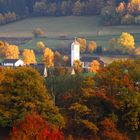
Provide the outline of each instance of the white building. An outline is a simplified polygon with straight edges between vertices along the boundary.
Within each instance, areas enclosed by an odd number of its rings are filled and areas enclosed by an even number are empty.
[[[75,38],[75,41],[72,43],[71,48],[71,66],[73,66],[73,62],[76,60],[80,60],[80,45],[76,40]]]
[[[2,63],[3,66],[12,67],[16,67],[25,65],[24,64],[24,62],[20,59],[5,59]]]

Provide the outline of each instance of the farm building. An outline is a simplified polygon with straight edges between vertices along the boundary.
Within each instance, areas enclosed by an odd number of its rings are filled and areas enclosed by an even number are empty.
[[[5,59],[1,64],[2,66],[9,67],[14,67],[23,66],[24,64],[24,62],[20,59]]]

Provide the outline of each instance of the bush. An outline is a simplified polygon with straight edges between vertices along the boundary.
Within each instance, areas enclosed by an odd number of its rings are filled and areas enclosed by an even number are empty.
[[[33,35],[35,38],[42,37],[45,35],[44,31],[42,29],[38,28],[37,27],[34,31],[33,29]]]
[[[134,23],[134,17],[132,15],[128,14],[127,14],[121,18],[121,24],[127,24],[128,25]]]

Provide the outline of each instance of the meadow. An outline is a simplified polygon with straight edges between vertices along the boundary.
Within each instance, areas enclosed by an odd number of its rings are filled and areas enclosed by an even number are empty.
[[[101,24],[101,20],[99,16],[64,16],[60,17],[46,17],[30,18],[26,19],[16,22],[1,26],[0,27],[0,37],[13,37],[17,38],[28,37],[32,37],[32,31],[37,28],[42,28],[45,32],[46,37],[42,40],[45,41],[49,47],[53,47],[57,46],[63,42],[68,43],[75,37],[84,37],[88,39],[86,40],[94,40],[97,42],[98,46],[106,46],[108,42],[109,39],[119,36],[122,32],[128,32],[133,34],[136,40],[136,42],[137,46],[140,42],[139,37],[140,39],[140,27],[135,25],[122,26],[104,26]],[[39,40],[34,39],[31,41],[27,42],[26,46],[33,48],[34,44]],[[66,40],[60,37],[64,36],[70,39]]]
[[[23,50],[25,48],[36,49],[36,43],[39,41],[43,41],[46,45],[48,47],[53,49],[57,49],[62,46],[66,46],[70,47],[70,43],[73,41],[74,37],[85,37],[88,41],[92,41],[92,40],[96,41],[96,42],[98,46],[107,47],[108,45],[108,41],[113,38],[117,38],[121,33],[122,32],[128,32],[133,34],[135,38],[136,47],[140,45],[140,27],[135,25],[120,26],[104,26],[101,24],[101,20],[99,16],[65,16],[63,17],[44,17],[30,18],[26,19],[16,22],[1,26],[0,27],[0,37],[11,37],[16,39],[17,38],[21,38],[28,37],[33,39],[27,41],[26,43],[22,44],[19,45],[20,50]],[[45,36],[47,37],[36,39],[32,38],[32,31],[37,28],[42,28],[45,32]]]

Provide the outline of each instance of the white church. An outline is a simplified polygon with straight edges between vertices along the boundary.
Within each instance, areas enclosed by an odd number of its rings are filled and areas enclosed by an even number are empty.
[[[80,60],[80,46],[79,42],[75,39],[73,43],[71,45],[71,65],[72,67],[75,60]]]
[[[71,67],[73,67],[73,64],[75,60],[80,60],[82,64],[82,67],[85,69],[89,69],[90,68],[90,64],[93,60],[97,60],[100,64],[100,66],[104,67],[104,63],[102,60],[101,61],[99,56],[90,56],[80,57],[80,46],[79,42],[75,39],[71,45]]]

